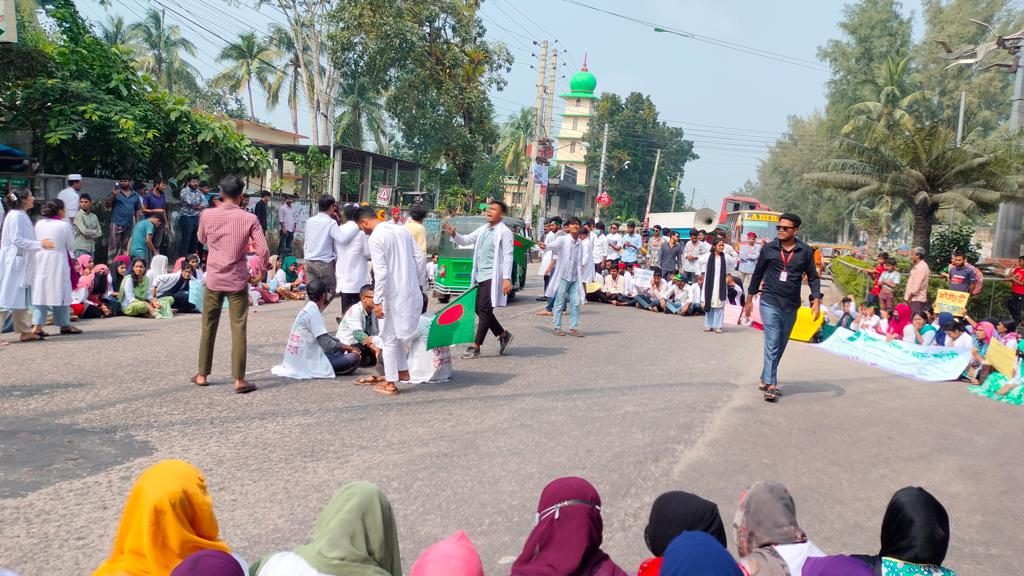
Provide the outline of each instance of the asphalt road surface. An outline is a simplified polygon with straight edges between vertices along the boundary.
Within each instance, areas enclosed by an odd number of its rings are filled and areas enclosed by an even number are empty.
[[[185,458],[205,472],[224,539],[247,560],[304,543],[322,507],[342,484],[361,479],[380,484],[394,505],[406,571],[424,547],[463,528],[478,547],[488,574],[505,574],[530,531],[540,489],[556,476],[581,475],[591,480],[602,494],[606,550],[629,572],[647,555],[642,532],[652,500],[664,490],[687,489],[717,502],[728,527],[740,492],[759,478],[786,482],[795,497],[802,526],[829,553],[874,553],[884,507],[896,488],[920,484],[934,493],[951,512],[952,536],[948,565],[969,575],[1016,573],[1013,542],[1019,540],[1024,501],[1020,498],[1024,409],[973,396],[956,383],[924,383],[893,376],[803,345],[791,345],[780,370],[787,394],[777,406],[764,403],[755,389],[761,358],[761,333],[736,327],[721,335],[702,333],[702,321],[590,304],[583,311],[584,339],[553,336],[547,319],[535,317],[537,284],[533,277],[525,295],[498,316],[517,337],[507,356],[499,357],[490,339],[480,360],[456,361],[454,381],[406,387],[398,397],[383,397],[346,379],[290,382],[270,375],[269,368],[279,361],[298,302],[261,307],[249,319],[249,372],[260,391],[240,397],[229,388],[227,325],[222,326],[212,386],[202,389],[187,384],[196,367],[199,316],[162,321],[125,318],[80,323],[86,334],[0,349],[0,565],[28,576],[88,575],[109,552],[123,503],[135,477],[148,465],[166,458]],[[331,328],[337,308],[326,313]]]

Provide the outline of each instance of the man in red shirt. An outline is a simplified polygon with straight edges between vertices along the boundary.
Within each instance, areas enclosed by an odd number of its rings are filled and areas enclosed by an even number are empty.
[[[244,182],[236,176],[228,176],[219,183],[221,204],[202,211],[198,228],[198,240],[209,247],[205,280],[206,285],[203,307],[202,333],[199,348],[199,372],[191,381],[197,386],[207,386],[207,376],[211,373],[215,341],[224,299],[228,299],[232,342],[231,364],[235,392],[248,393],[257,388],[245,381],[247,335],[248,289],[250,275],[247,259],[250,242],[258,260],[259,275],[268,268],[269,253],[263,231],[256,216],[242,208]]]
[[[885,252],[880,252],[877,258],[877,263],[873,273],[866,270],[863,271],[869,275],[873,284],[872,288],[866,299],[866,303],[872,305],[877,305],[879,301],[879,296],[881,289],[880,278],[881,274],[885,272],[885,263],[888,259],[888,254]]]
[[[1007,302],[1007,307],[1014,321],[1020,322],[1022,310],[1024,306],[1024,254],[1018,257],[1018,264],[1011,272],[1009,278],[1011,285],[1011,294]]]

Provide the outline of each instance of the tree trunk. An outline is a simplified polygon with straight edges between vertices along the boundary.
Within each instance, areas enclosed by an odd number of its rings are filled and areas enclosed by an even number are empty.
[[[935,214],[937,209],[929,204],[919,203],[914,205],[913,212],[913,239],[912,243],[914,247],[921,247],[928,252],[930,245],[930,240]]]
[[[250,119],[255,123],[255,119],[253,99],[251,84],[251,79],[247,79],[246,83],[250,108]]]

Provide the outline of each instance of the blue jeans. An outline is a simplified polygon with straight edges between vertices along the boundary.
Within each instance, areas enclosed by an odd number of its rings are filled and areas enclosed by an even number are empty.
[[[47,315],[52,313],[54,325],[62,328],[70,326],[70,319],[71,311],[70,306],[52,306],[42,305],[40,306],[32,305],[32,320],[34,325],[42,326],[46,325]]]
[[[187,256],[194,253],[198,250],[198,245],[197,232],[199,220],[199,215],[194,216],[180,216],[178,221],[180,237],[178,250],[179,256]]]
[[[665,305],[666,308],[665,313],[677,314],[682,307],[682,304],[676,303],[670,300],[666,300]]]
[[[553,327],[557,330],[561,328],[562,315],[561,311],[567,308],[569,313],[569,323],[571,329],[577,329],[579,322],[580,293],[579,286],[579,281],[569,281],[561,279],[555,300],[554,309],[558,311],[553,316]]]
[[[765,302],[761,300],[760,311],[764,332],[764,362],[761,377],[761,382],[770,385],[777,385],[777,369],[787,345],[797,317],[797,308],[786,310]]]
[[[706,312],[704,327],[711,329],[720,329],[723,327],[724,319],[724,307],[718,308],[709,307]]]
[[[656,303],[655,301],[648,297],[643,295],[637,295],[635,298],[635,303],[641,308],[648,310],[652,308]]]

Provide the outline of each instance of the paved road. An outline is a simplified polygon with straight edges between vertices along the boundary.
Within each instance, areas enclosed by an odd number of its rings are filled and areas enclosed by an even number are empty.
[[[1008,545],[1018,533],[1024,505],[1019,497],[1024,410],[972,396],[955,383],[928,384],[904,380],[804,346],[793,346],[780,371],[788,393],[779,405],[765,405],[752,388],[760,368],[760,333],[739,328],[720,336],[701,333],[701,322],[594,304],[584,308],[585,339],[553,336],[533,313],[536,303],[528,297],[498,314],[517,337],[509,356],[497,357],[491,342],[480,361],[456,361],[456,379],[449,383],[416,386],[391,399],[351,385],[351,380],[290,382],[270,376],[298,303],[261,307],[250,319],[249,371],[262,390],[243,397],[230,392],[226,346],[220,348],[210,389],[188,386],[196,361],[198,316],[156,321],[125,318],[81,324],[87,335],[0,349],[0,545],[0,564],[27,575],[87,575],[107,553],[131,482],[145,466],[164,458],[186,458],[205,472],[225,539],[247,559],[304,542],[322,506],[339,486],[359,478],[381,484],[395,507],[406,569],[426,545],[464,528],[479,548],[489,574],[504,574],[529,532],[539,490],[554,476],[576,474],[589,478],[603,495],[607,551],[630,571],[644,558],[643,528],[651,501],[665,489],[688,489],[718,502],[728,525],[741,489],[767,477],[788,483],[795,496],[803,525],[825,551],[858,553],[876,551],[882,513],[890,493],[907,484],[923,485],[934,492],[951,511],[953,536],[949,563],[964,574],[1015,573]]]

